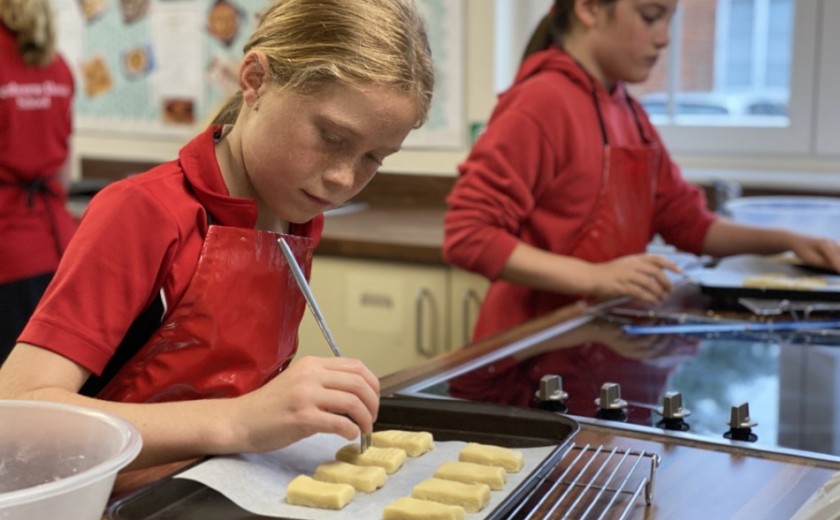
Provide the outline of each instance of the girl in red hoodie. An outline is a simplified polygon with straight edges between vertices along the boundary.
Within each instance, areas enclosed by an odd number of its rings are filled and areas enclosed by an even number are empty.
[[[805,262],[840,267],[840,255],[835,242],[786,232],[744,226],[717,217],[708,210],[702,191],[684,180],[640,105],[628,93],[624,84],[644,81],[669,41],[669,24],[677,5],[677,0],[555,0],[553,9],[534,34],[512,87],[502,94],[485,131],[459,169],[460,177],[446,202],[444,259],[493,280],[477,321],[474,340],[501,331],[581,298],[604,299],[626,295],[651,304],[662,301],[672,288],[666,271],[680,271],[674,263],[644,251],[655,234],[682,251],[719,257],[742,253],[771,254],[792,250]]]

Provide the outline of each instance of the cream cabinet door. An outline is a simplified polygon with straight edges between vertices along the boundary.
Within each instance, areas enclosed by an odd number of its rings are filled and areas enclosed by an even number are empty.
[[[323,256],[316,256],[313,261],[311,286],[326,321],[344,356],[361,359],[378,376],[383,376],[419,363],[446,351],[448,339],[448,267]],[[308,309],[300,326],[299,355],[331,356],[329,348],[311,313]]]
[[[481,304],[490,284],[486,278],[474,273],[451,267],[450,272],[450,331],[449,346],[451,350],[456,350],[469,343],[472,338],[472,334]]]

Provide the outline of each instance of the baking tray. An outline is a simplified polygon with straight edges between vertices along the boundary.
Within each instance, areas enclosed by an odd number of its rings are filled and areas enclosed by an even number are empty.
[[[557,446],[506,499],[488,514],[487,518],[497,520],[509,518],[511,511],[533,491],[560,460],[564,450],[579,429],[578,423],[569,417],[540,410],[517,408],[494,404],[469,401],[398,397],[383,397],[374,430],[394,429],[431,431],[437,441],[458,440],[492,444],[514,448],[545,446]],[[170,476],[110,504],[106,511],[107,520],[252,520],[272,518],[253,514],[242,509],[216,491],[192,480],[174,478]]]
[[[713,306],[739,307],[738,298],[819,301],[840,301],[840,276],[814,272],[811,268],[795,265],[777,258],[752,255],[741,255],[721,260],[715,267],[693,271],[690,276],[700,287],[703,293],[713,298]],[[812,276],[824,276],[830,284],[825,287],[810,289],[801,289],[761,288],[743,287],[743,281],[748,277],[772,274],[777,273],[795,277]]]

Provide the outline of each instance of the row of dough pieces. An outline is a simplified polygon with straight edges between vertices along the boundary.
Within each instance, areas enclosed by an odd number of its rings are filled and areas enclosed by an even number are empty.
[[[508,472],[518,472],[524,464],[523,452],[496,446],[468,443],[459,454],[459,460],[444,463],[436,471],[433,478],[425,480],[414,487],[411,497],[403,497],[388,505],[383,512],[383,520],[407,520],[423,518],[463,519],[466,512],[476,512],[484,508],[490,499],[490,491],[503,489]],[[371,447],[361,454],[357,443],[345,446],[336,453],[336,461],[320,464],[312,477],[300,475],[291,481],[287,488],[286,501],[290,504],[329,509],[340,509],[350,502],[357,491],[371,493],[385,484],[387,477],[401,467],[408,456],[417,457],[433,449],[435,444],[430,432],[412,432],[397,430],[373,432]]]

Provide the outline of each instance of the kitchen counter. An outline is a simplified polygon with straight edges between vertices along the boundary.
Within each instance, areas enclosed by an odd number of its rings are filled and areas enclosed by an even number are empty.
[[[356,203],[327,214],[322,239],[316,251],[317,254],[432,264],[443,264],[441,249],[443,242],[443,207],[391,207],[373,206],[363,203]]]
[[[580,422],[581,430],[574,443],[649,451],[661,456],[661,464],[656,472],[653,504],[645,509],[640,498],[634,509],[634,518],[697,520],[734,518],[772,520],[789,519],[809,497],[840,469],[840,459],[835,455],[777,446],[769,438],[770,446],[693,433],[699,424],[695,421],[690,432],[669,431],[642,421],[635,425],[634,419],[606,419],[589,416],[587,410],[596,408],[592,402],[602,381],[591,381],[595,394],[583,396],[582,415],[569,415]],[[424,365],[390,375],[382,380],[383,393],[415,397],[455,398],[482,401],[527,403],[532,407],[539,374],[531,374],[532,386],[524,388],[507,368],[512,360],[524,360],[536,351],[556,353],[560,340],[591,322],[584,307],[575,305],[430,361]],[[633,399],[641,399],[636,388],[626,388],[621,397],[630,401],[628,416],[641,411],[653,415]],[[800,435],[823,434],[820,426],[805,424],[807,414],[803,411]],[[564,373],[564,389],[570,391],[569,404],[576,400],[580,407],[582,388],[578,385],[566,386]],[[550,361],[537,354],[527,371],[537,371]],[[695,294],[683,295],[681,303],[696,304]],[[786,425],[780,426],[779,436],[795,434]],[[496,367],[496,379],[480,381]],[[687,403],[687,407],[703,408],[696,399]],[[719,431],[724,433],[727,417],[721,417]],[[799,350],[818,347],[800,345]],[[525,378],[526,368],[516,377]],[[759,437],[768,436],[758,427]],[[715,382],[710,379],[708,385],[712,391]],[[767,417],[759,417],[759,424],[767,421]],[[521,393],[527,394],[522,400],[516,397]],[[748,387],[749,381],[745,378],[741,382]],[[733,342],[728,349],[738,348]],[[469,390],[470,383],[479,385]]]
[[[716,440],[692,434],[589,417],[569,415],[580,423],[580,431],[572,440],[577,446],[592,445],[657,454],[661,461],[656,471],[651,506],[646,506],[640,497],[633,503],[631,518],[697,520],[753,519],[786,520],[840,468],[840,457],[791,449],[759,447],[748,442]],[[435,358],[423,364],[381,378],[382,394],[412,397],[430,397],[422,390],[494,362],[522,355],[531,350],[557,347],[555,342],[592,321],[592,308],[578,305],[565,308],[511,330]],[[181,468],[181,464],[124,474],[118,478],[115,497]],[[552,504],[549,500],[540,504],[527,503],[527,507],[537,512],[532,518],[543,518]],[[681,295],[680,305],[697,303],[692,296]],[[559,477],[557,468],[547,478],[548,483]]]

